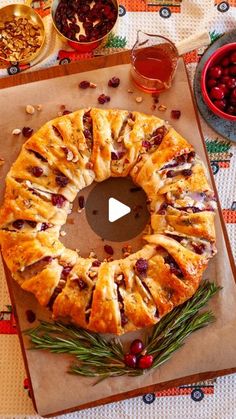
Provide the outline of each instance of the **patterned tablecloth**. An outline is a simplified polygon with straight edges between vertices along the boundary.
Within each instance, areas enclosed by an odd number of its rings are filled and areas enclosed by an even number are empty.
[[[99,52],[104,54],[131,47],[136,40],[136,31],[141,28],[149,33],[157,33],[165,35],[176,42],[196,32],[207,29],[211,35],[212,41],[225,32],[235,29],[236,23],[236,0],[185,0],[181,1],[151,0],[120,0],[120,21],[117,33],[110,38],[104,50]],[[232,375],[213,380],[149,395],[63,416],[64,419],[75,418],[105,419],[116,418],[160,418],[176,419],[180,418],[193,419],[213,419],[217,418],[232,419],[236,417],[236,375]],[[0,418],[36,418],[28,392],[27,381],[13,318],[2,266],[0,264],[0,369],[1,373],[0,386]],[[236,144],[229,142],[210,129],[201,118],[202,127],[223,211],[232,248],[235,256],[236,242]],[[5,69],[0,66],[0,76],[4,77],[19,71],[28,71],[57,64],[61,64],[85,58],[61,43],[53,30],[49,12],[50,0],[34,0],[31,5],[44,17],[47,34],[46,44],[40,61],[20,68],[16,66]],[[203,51],[195,51],[186,55],[187,69],[192,80],[197,63]],[[0,0],[0,7],[14,2],[7,0]],[[17,0],[13,3],[24,3],[24,1]]]

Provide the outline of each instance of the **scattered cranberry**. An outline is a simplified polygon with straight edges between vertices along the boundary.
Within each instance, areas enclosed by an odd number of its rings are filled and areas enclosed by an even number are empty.
[[[131,368],[135,368],[137,363],[137,359],[135,355],[133,354],[131,354],[127,353],[124,358],[124,361],[127,366]]]
[[[108,82],[108,86],[111,87],[115,88],[119,86],[120,82],[120,79],[117,77],[112,77]]]
[[[112,255],[114,254],[114,252],[113,248],[109,245],[104,245],[104,249],[107,254]]]
[[[95,260],[92,262],[92,266],[95,267],[99,267],[101,265],[101,261],[97,260]]]
[[[31,226],[33,228],[35,228],[37,226],[37,222],[36,221],[26,220],[27,224]]]
[[[90,82],[85,80],[83,82],[82,80],[79,84],[79,87],[82,89],[86,89],[90,87]]]
[[[20,219],[16,220],[12,223],[13,227],[17,229],[18,230],[22,229],[24,225],[24,220]]]
[[[26,138],[30,138],[34,131],[32,128],[28,127],[23,127],[22,132],[23,136]]]
[[[34,166],[34,168],[33,166],[31,170],[32,174],[36,177],[38,177],[42,176],[43,172],[43,169],[42,168],[38,166]]]
[[[215,79],[220,78],[222,74],[222,70],[220,66],[216,66],[212,67],[209,71],[209,73],[210,77],[215,78]]]
[[[66,198],[64,198],[64,196],[57,194],[53,194],[51,198],[52,203],[53,205],[59,207],[57,208],[61,208],[63,207],[65,202],[66,202]]]
[[[216,86],[211,89],[210,94],[211,99],[213,99],[220,100],[224,98],[224,93],[223,89],[222,89],[217,86]]]
[[[62,114],[64,116],[65,115],[67,115],[73,112],[65,109]]]
[[[70,265],[63,267],[63,269],[61,273],[61,279],[66,279],[72,269],[72,266],[68,266]]]
[[[31,310],[26,310],[26,312],[25,312],[27,320],[29,323],[33,323],[36,319],[36,317],[35,313]]]
[[[130,346],[130,353],[131,353],[136,355],[141,353],[142,352],[144,348],[144,344],[143,343],[140,339],[137,339],[133,341]]]
[[[88,287],[87,283],[81,278],[76,278],[75,280],[77,283],[80,289],[80,290],[87,289]]]
[[[62,188],[66,187],[69,182],[69,180],[65,175],[61,173],[62,174],[57,175],[55,179],[58,186],[62,187]]]
[[[82,209],[84,208],[85,204],[85,200],[84,196],[79,196],[78,200],[79,208]]]
[[[192,175],[192,170],[190,169],[184,169],[184,171],[183,169],[181,173],[183,174],[183,176],[188,177]]]
[[[154,360],[152,355],[143,355],[145,356],[141,356],[138,361],[138,368],[143,369],[147,369],[151,367],[153,363],[153,359]]]
[[[141,258],[137,260],[135,264],[135,270],[136,270],[138,274],[145,275],[147,273],[148,267],[148,261],[145,259]]]
[[[104,94],[102,94],[98,97],[98,101],[100,104],[104,104],[110,101],[110,97]]]
[[[176,120],[180,118],[181,114],[181,111],[177,110],[172,110],[171,113],[171,117],[172,119],[176,119]]]

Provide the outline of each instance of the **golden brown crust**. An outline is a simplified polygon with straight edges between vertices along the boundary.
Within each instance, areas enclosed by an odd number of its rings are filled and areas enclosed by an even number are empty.
[[[102,333],[120,334],[155,324],[160,318],[193,295],[198,286],[208,262],[215,252],[215,238],[214,219],[215,201],[201,161],[195,154],[193,147],[179,134],[162,120],[154,116],[123,110],[83,109],[48,122],[23,145],[22,150],[7,176],[4,202],[0,212],[0,242],[3,256],[14,278],[23,289],[33,293],[42,305],[51,307],[55,319],[65,319],[87,329]],[[59,240],[59,233],[78,191],[95,181],[102,181],[111,176],[129,176],[145,190],[148,197],[151,215],[150,234],[144,237],[147,243],[141,250],[121,260],[100,263],[96,260],[79,258],[76,252],[65,248]]]

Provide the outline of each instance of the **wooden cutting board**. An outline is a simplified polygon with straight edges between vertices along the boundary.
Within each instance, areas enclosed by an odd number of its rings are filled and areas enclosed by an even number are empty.
[[[48,120],[56,115],[56,109],[51,109],[51,104],[59,106],[61,102],[60,85],[60,79],[63,92],[65,91],[65,80],[68,81],[68,94],[64,99],[66,104],[70,107],[70,98],[75,94],[79,93],[75,81],[81,77],[90,79],[90,75],[80,73],[106,68],[93,74],[99,80],[104,76],[104,72],[114,75],[126,74],[127,80],[122,90],[113,89],[114,103],[118,94],[127,95],[128,72],[129,52],[125,52],[106,57],[100,57],[90,60],[73,63],[65,66],[59,66],[37,71],[30,73],[23,73],[0,80],[0,88],[5,89],[1,91],[0,100],[1,107],[4,111],[2,122],[2,129],[12,142],[10,156],[8,147],[5,151],[1,146],[1,152],[6,161],[1,173],[0,181],[3,186],[6,173],[20,150],[22,141],[10,138],[11,129],[18,127],[19,123],[30,125],[35,124],[34,129],[45,121],[45,114],[39,116],[37,122],[24,114],[24,105],[35,103],[41,97],[44,102],[44,107],[48,113]],[[66,356],[62,362],[58,362],[58,356],[44,353],[37,353],[38,357],[42,357],[42,365],[48,365],[46,375],[42,376],[42,372],[33,352],[26,351],[26,342],[22,337],[22,332],[27,326],[24,316],[25,306],[35,308],[37,304],[32,296],[22,291],[12,280],[6,268],[6,275],[13,307],[16,315],[20,341],[23,355],[28,376],[31,380],[32,398],[36,411],[43,416],[49,416],[91,407],[173,387],[236,372],[236,360],[225,368],[217,367],[224,364],[215,362],[209,369],[205,366],[199,373],[196,367],[194,373],[188,374],[181,374],[181,367],[173,380],[170,373],[164,382],[160,377],[156,380],[143,379],[143,383],[137,380],[137,386],[130,389],[128,385],[123,386],[127,391],[120,390],[116,392],[112,387],[97,389],[98,394],[90,401],[81,402],[79,393],[77,398],[70,394],[71,402],[57,401],[58,388],[53,389],[50,385],[50,368],[55,368],[55,363],[65,369],[68,362]],[[174,106],[185,110],[179,121],[175,123],[175,127],[193,143],[201,157],[210,167],[198,117],[191,93],[184,64],[181,58],[177,71],[175,84],[170,92],[161,96],[161,101],[168,102],[172,93]],[[235,268],[228,238],[221,211],[219,208],[218,221],[218,228],[222,243],[220,256],[227,262],[228,275],[235,278]],[[133,96],[129,106],[133,109],[151,113],[152,98],[137,91]],[[75,390],[79,392],[82,386],[86,386],[86,382],[78,377],[69,378],[64,369],[58,376],[58,380],[62,380],[63,375],[67,386],[74,386]],[[135,95],[145,96],[144,104],[140,106],[135,102]],[[41,319],[44,315],[42,308],[38,308],[37,317]],[[14,95],[16,95],[19,112],[15,112]],[[178,92],[177,83],[184,86],[185,91]],[[45,392],[41,391],[44,384],[49,401],[45,402]],[[87,105],[78,100],[78,108]],[[211,173],[211,178],[214,190],[214,180]],[[164,114],[158,113],[160,117],[165,118]],[[187,129],[187,125],[192,127],[193,130]],[[108,68],[118,66],[114,68],[114,72]],[[0,201],[2,201],[2,185]],[[75,90],[71,90],[72,83]],[[4,108],[8,102],[8,109]],[[68,78],[57,79],[63,76]],[[56,91],[59,97],[57,102]],[[75,107],[75,98],[72,103]],[[113,107],[112,98],[110,106]],[[97,103],[91,103],[92,107]],[[12,89],[13,85],[18,88]],[[179,361],[183,362],[180,356]],[[67,397],[65,392],[65,401]]]

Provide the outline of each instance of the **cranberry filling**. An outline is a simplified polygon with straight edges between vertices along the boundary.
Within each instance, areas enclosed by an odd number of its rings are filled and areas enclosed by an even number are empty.
[[[124,312],[124,304],[123,299],[120,292],[119,287],[118,285],[117,287],[117,296],[120,310],[121,322],[121,326],[123,327],[128,323],[128,319]]]
[[[37,222],[36,221],[26,220],[27,224],[31,227],[34,228],[37,226]]]
[[[64,205],[66,201],[66,198],[64,196],[57,194],[53,194],[51,198],[52,204],[57,207],[60,208],[62,208]]]
[[[177,277],[182,278],[183,278],[183,274],[180,268],[174,258],[170,255],[164,257],[164,262],[170,266],[170,269],[171,273],[175,274]]]
[[[91,292],[91,294],[87,305],[85,309],[85,318],[87,323],[88,323],[90,318],[91,312],[91,308],[93,300],[93,296],[95,288],[96,287],[94,287]]]
[[[63,267],[63,269],[61,273],[61,279],[65,279],[67,278],[69,274],[72,269],[72,266],[68,265],[68,266]]]
[[[23,228],[24,224],[24,220],[20,219],[16,220],[12,223],[12,226],[18,230],[21,230]]]
[[[58,174],[55,179],[58,186],[62,187],[62,188],[67,186],[68,182],[69,184],[69,180],[63,173],[59,172],[58,172]]]
[[[205,244],[201,243],[195,243],[193,242],[191,243],[194,250],[197,254],[203,254],[206,249],[206,248]]]
[[[79,277],[75,279],[76,283],[77,283],[81,291],[82,290],[87,289],[88,287],[87,283],[80,277]]]
[[[95,267],[99,267],[101,265],[101,261],[97,260],[95,260],[92,262],[92,266]]]
[[[41,225],[40,231],[44,231],[51,227],[51,225],[47,223],[43,222]]]
[[[58,128],[53,125],[52,127],[54,131],[54,132],[56,135],[57,136],[63,140],[62,134],[60,132]]]
[[[138,274],[142,275],[146,275],[147,274],[148,266],[148,261],[145,259],[141,258],[137,260],[135,264],[135,270]]]
[[[31,168],[31,172],[35,177],[39,177],[42,176],[43,172],[43,169],[42,168],[38,166],[35,166]]]
[[[27,150],[30,152],[34,154],[35,156],[36,157],[43,162],[48,162],[48,160],[39,153],[33,150]]]

